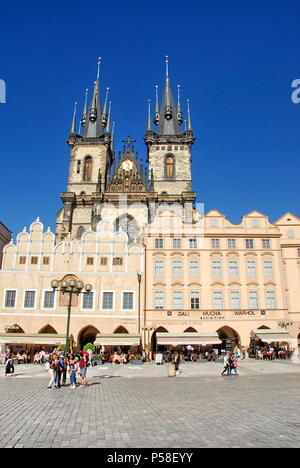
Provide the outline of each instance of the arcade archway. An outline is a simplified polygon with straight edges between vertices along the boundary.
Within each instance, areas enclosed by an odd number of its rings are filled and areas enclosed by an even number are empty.
[[[156,352],[157,350],[157,335],[156,337],[157,332],[162,333],[168,333],[168,329],[167,331],[164,327],[158,327],[153,333],[151,339],[151,348],[152,352]]]
[[[83,349],[84,346],[89,343],[94,343],[96,339],[97,334],[101,333],[98,329],[90,325],[88,325],[79,332],[77,341],[79,349]]]
[[[240,338],[237,332],[232,328],[228,326],[224,326],[218,330],[217,331],[219,338],[222,342],[222,349],[226,350],[227,352],[231,352],[235,347],[240,345]]]

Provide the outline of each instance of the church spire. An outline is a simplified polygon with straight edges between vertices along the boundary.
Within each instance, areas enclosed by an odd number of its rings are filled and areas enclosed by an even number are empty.
[[[106,94],[104,106],[103,111],[102,118],[102,122],[103,128],[105,128],[107,124],[108,117],[107,112],[107,106],[109,90],[111,88],[107,87],[106,90]]]
[[[109,133],[110,132],[110,128],[111,112],[111,104],[112,104],[110,100],[109,104],[109,108],[107,120],[106,129],[106,133]]]
[[[88,114],[86,117],[86,125],[85,123],[83,138],[99,138],[103,134],[102,125],[102,115],[100,93],[100,71],[101,57],[99,57],[98,61],[97,78],[94,84],[94,90],[92,100],[90,105]]]
[[[190,112],[190,102],[188,98],[187,102],[188,110],[188,114],[187,129],[188,131],[192,131],[191,117]]]
[[[179,126],[183,123],[183,114],[181,110],[180,97],[180,85],[178,85],[178,95],[177,112],[177,118]]]
[[[158,85],[156,85],[156,103],[155,108],[154,121],[155,125],[158,125],[160,117],[159,105],[158,94]]]
[[[82,127],[84,127],[86,123],[87,117],[87,103],[88,89],[86,89],[85,97],[85,101],[84,108],[82,116],[80,123]]]
[[[151,113],[151,102],[149,98],[148,103],[148,114],[147,127],[147,131],[152,131]]]
[[[74,134],[75,136],[76,132],[76,114],[77,106],[77,102],[75,102],[73,116],[71,128],[70,134]]]
[[[160,113],[158,125],[158,135],[176,135],[180,133],[173,96],[170,83],[169,72],[169,60],[167,55],[166,58],[166,77],[165,86]]]

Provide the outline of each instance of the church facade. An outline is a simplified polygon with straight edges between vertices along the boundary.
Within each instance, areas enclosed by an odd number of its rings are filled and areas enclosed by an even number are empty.
[[[0,282],[0,346],[53,345],[64,342],[66,333],[67,301],[63,292],[51,290],[51,281],[81,280],[92,285],[92,290],[73,297],[70,333],[74,346],[80,348],[89,341],[104,346],[140,346],[150,353],[160,346],[193,345],[229,347],[237,344],[248,347],[254,335],[267,341],[286,342],[297,352],[300,321],[300,219],[289,212],[273,224],[266,216],[256,211],[243,216],[240,224],[234,224],[216,210],[205,213],[202,206],[196,205],[196,194],[192,189],[191,150],[195,141],[188,102],[187,118],[184,122],[179,89],[175,106],[167,64],[164,90],[161,103],[156,92],[154,130],[149,106],[145,141],[147,156],[144,162],[134,150],[134,140],[129,137],[123,141],[123,150],[116,155],[110,106],[106,97],[103,107],[101,101],[99,63],[97,77],[89,107],[86,99],[81,120],[82,131],[77,133],[75,110],[69,137],[70,160],[67,190],[61,194],[62,208],[57,215],[55,233],[45,228],[39,219],[17,236],[15,243],[11,242],[5,247]]]

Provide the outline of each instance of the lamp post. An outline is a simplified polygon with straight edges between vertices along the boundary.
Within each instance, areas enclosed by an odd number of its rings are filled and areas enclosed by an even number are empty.
[[[141,309],[141,300],[140,302],[141,294],[141,285],[142,275],[139,273],[137,273],[138,285],[138,334],[140,334],[140,325],[141,319],[140,321]]]
[[[89,294],[92,290],[92,285],[88,284],[84,285],[84,283],[80,280],[71,279],[70,281],[62,280],[64,281],[52,280],[51,282],[51,286],[54,292],[57,291],[62,292],[62,294],[69,294],[68,311],[67,323],[66,340],[66,353],[69,348],[69,334],[70,322],[72,302],[72,298],[73,294],[78,295],[85,292]],[[59,288],[60,285],[60,290]]]
[[[291,320],[280,320],[282,321],[278,321],[278,324],[280,328],[285,328],[287,329],[288,327],[293,325],[293,321]]]
[[[155,324],[152,324],[152,326],[146,326],[142,327],[142,329],[145,333],[144,337],[146,343],[146,332],[148,332],[147,335],[147,348],[148,360],[150,359],[150,355],[152,350],[150,344],[150,332],[154,330],[155,330],[156,327]]]

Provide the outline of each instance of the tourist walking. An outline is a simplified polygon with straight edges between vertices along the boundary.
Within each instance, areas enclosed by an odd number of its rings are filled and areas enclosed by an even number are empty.
[[[230,355],[228,352],[224,357],[224,368],[222,374],[221,372],[221,376],[224,376],[226,372],[228,376],[230,372]]]
[[[232,355],[230,359],[230,374],[232,374],[232,370],[237,377],[238,375],[237,371],[238,365],[238,360],[236,356],[234,355]]]
[[[13,361],[12,357],[9,357],[6,362],[5,372],[5,376],[13,376],[14,374],[14,368]]]
[[[174,361],[175,367],[176,375],[179,375],[179,371],[180,357],[178,352],[176,351],[174,354],[173,363]]]

